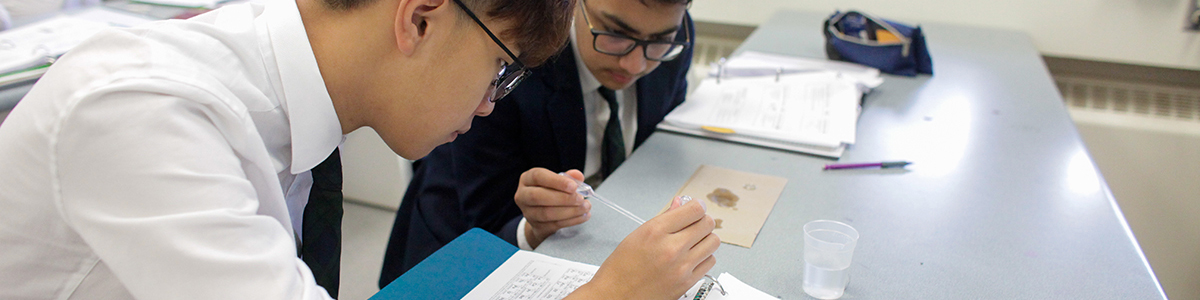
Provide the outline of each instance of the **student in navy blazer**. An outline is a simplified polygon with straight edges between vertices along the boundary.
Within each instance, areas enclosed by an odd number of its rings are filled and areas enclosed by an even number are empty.
[[[600,51],[600,45],[593,46],[593,39],[610,38],[592,34],[589,30],[630,36],[643,41],[653,40],[656,35],[639,27],[658,28],[655,24],[673,25],[670,32],[660,31],[657,35],[671,37],[667,42],[695,41],[691,18],[685,13],[689,0],[588,0],[576,14],[576,34],[572,42],[550,61],[538,68],[503,101],[498,102],[488,118],[475,118],[470,131],[457,137],[456,141],[439,147],[424,158],[414,163],[414,174],[397,214],[385,257],[380,282],[381,288],[444,245],[473,227],[482,228],[520,247],[518,227],[524,227],[522,209],[513,201],[524,174],[531,177],[536,167],[536,176],[567,182],[571,180],[554,173],[572,170],[585,170],[588,150],[588,128],[580,68],[585,66],[575,58],[587,51]],[[636,86],[636,128],[631,151],[642,144],[669,112],[684,101],[687,85],[686,78],[693,54],[689,44],[675,58],[658,64],[639,78],[617,78],[637,81],[625,86]],[[659,54],[645,51],[645,44],[638,44],[625,56],[609,54],[611,59],[638,59]],[[562,225],[586,222],[588,203],[581,213]],[[603,72],[592,76],[607,88],[613,80]],[[682,13],[683,17],[656,23],[669,14],[663,11]],[[555,191],[571,197],[579,197],[567,191]],[[572,171],[573,177],[582,180],[581,174]],[[577,21],[585,13],[588,20]],[[573,48],[576,41],[583,46]]]

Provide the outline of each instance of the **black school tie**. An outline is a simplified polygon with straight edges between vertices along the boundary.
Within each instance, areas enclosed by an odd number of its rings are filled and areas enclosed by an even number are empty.
[[[616,100],[616,96],[614,91],[605,87],[600,87],[598,91],[608,104],[610,109],[610,115],[604,133],[601,151],[601,172],[602,178],[607,178],[625,159],[625,148],[623,135],[619,118],[619,105]]]
[[[342,168],[339,152],[336,148],[327,159],[312,169],[313,184],[308,202],[303,213],[301,257],[313,272],[317,284],[325,288],[332,297],[337,298],[338,292],[340,265],[341,231],[341,223],[343,214],[342,197]]]

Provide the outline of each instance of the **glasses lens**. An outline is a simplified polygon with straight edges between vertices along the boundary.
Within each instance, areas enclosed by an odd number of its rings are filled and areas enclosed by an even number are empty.
[[[630,52],[636,45],[636,41],[628,38],[609,34],[597,34],[594,43],[595,50],[602,53],[612,55],[624,55]]]
[[[495,102],[506,96],[508,94],[523,80],[528,73],[525,68],[517,68],[506,64],[502,68],[501,72],[498,77],[494,82],[492,86],[492,94],[490,101]]]
[[[682,53],[683,47],[682,45],[667,43],[651,43],[646,45],[645,52],[647,59],[656,60],[670,60]]]

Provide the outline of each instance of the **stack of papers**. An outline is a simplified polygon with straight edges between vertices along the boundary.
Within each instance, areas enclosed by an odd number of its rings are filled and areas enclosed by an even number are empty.
[[[703,80],[685,102],[670,113],[658,127],[666,130],[835,158],[840,157],[848,145],[853,144],[856,138],[856,126],[862,95],[883,82],[877,69],[851,64],[751,52],[746,52],[716,68],[709,78]]]
[[[0,86],[37,78],[45,72],[45,68],[55,59],[96,33],[112,26],[131,26],[150,21],[146,19],[112,11],[99,7],[94,7],[72,15],[60,15],[45,20],[9,30],[0,33]]]
[[[31,68],[49,63],[51,59],[64,53],[78,43],[108,26],[102,23],[65,16],[58,16],[31,25],[13,29],[0,34],[0,73],[8,73]]]

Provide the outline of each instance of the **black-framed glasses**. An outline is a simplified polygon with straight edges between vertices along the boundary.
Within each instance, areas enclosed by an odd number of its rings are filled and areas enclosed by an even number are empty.
[[[593,48],[598,52],[609,55],[618,56],[625,56],[639,46],[643,49],[644,56],[647,60],[658,61],[669,61],[678,57],[691,44],[690,37],[687,37],[688,25],[685,19],[683,23],[686,41],[660,41],[644,40],[613,32],[595,29],[588,18],[588,12],[586,8],[586,1],[580,1],[585,22],[593,36]]]
[[[495,102],[502,98],[511,92],[525,77],[531,73],[523,63],[500,41],[464,3],[459,0],[452,0],[487,33],[490,38],[512,58],[513,63],[502,62],[500,70],[496,77],[491,84],[487,93],[489,102]]]

